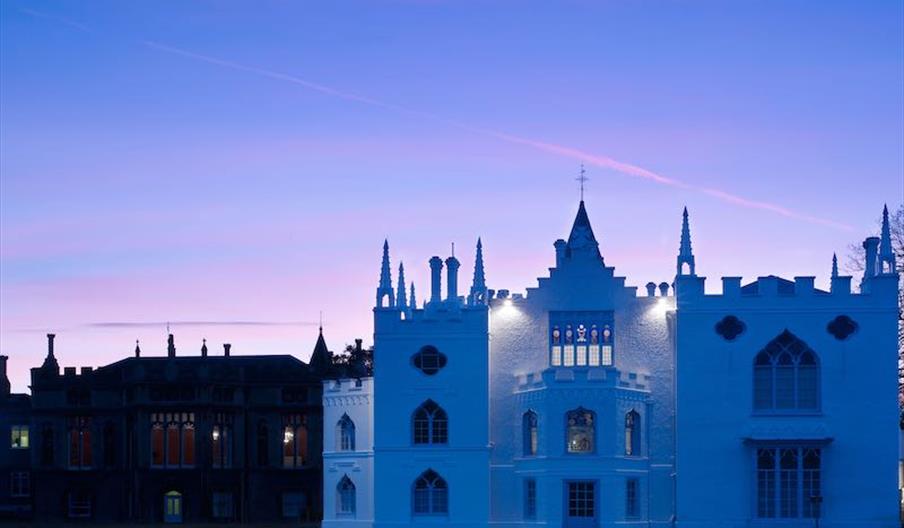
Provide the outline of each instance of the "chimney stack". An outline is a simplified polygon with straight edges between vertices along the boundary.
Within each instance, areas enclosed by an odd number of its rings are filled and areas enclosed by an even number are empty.
[[[7,374],[7,364],[8,356],[0,355],[0,400],[5,399],[10,395],[11,389],[10,383]]]
[[[650,297],[655,297],[657,285],[655,283],[651,281],[646,284],[647,296]]]
[[[229,357],[230,355],[231,347],[232,345],[228,343],[224,343],[223,348],[224,346],[224,355],[225,357]]]
[[[429,263],[431,270],[431,292],[430,303],[437,303],[441,302],[441,275],[443,264],[442,260],[438,256],[434,256],[430,259]]]
[[[355,351],[360,354],[363,350],[363,340],[360,338],[356,338],[355,341]]]
[[[876,275],[877,261],[880,239],[877,237],[870,237],[864,240],[863,245],[865,252],[864,279],[870,278]]]
[[[174,334],[170,333],[167,340],[167,348],[168,358],[172,358],[176,356],[176,349],[174,343]]]
[[[457,273],[461,263],[453,256],[451,256],[445,260],[447,271],[447,302],[451,302],[453,303],[458,301],[457,278]]]
[[[50,358],[54,358],[54,344],[55,334],[51,333],[47,333],[48,347],[48,352],[47,357]]]

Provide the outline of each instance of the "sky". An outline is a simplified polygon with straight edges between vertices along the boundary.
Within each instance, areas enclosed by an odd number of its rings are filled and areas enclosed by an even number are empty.
[[[875,232],[883,203],[895,208],[904,198],[904,6],[901,2],[660,1],[470,2],[431,0],[295,2],[153,1],[0,1],[0,353],[8,356],[13,390],[26,390],[29,368],[39,365],[46,352],[45,333],[54,332],[60,365],[96,367],[132,354],[137,338],[145,355],[165,355],[168,321],[180,354],[197,354],[204,337],[214,351],[227,341],[235,354],[291,353],[307,361],[321,320],[329,347],[338,351],[358,337],[372,343],[372,317],[383,239],[389,239],[395,281],[400,260],[423,301],[431,255],[448,256],[455,242],[463,290],[470,284],[476,239],[482,236],[489,287],[523,293],[554,263],[553,240],[566,237],[578,205],[580,164],[586,166],[585,202],[606,263],[636,287],[674,277],[682,208],[689,207],[697,273],[709,277],[707,291],[719,293],[721,276],[816,275],[818,286],[827,284],[832,254]]]

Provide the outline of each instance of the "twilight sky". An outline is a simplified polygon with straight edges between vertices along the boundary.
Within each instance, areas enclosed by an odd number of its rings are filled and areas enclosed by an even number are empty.
[[[446,255],[455,241],[464,289],[470,284],[475,240],[482,235],[490,287],[523,291],[553,263],[552,241],[567,234],[579,201],[576,177],[582,160],[588,168],[587,207],[607,263],[636,286],[673,278],[682,206],[689,206],[698,273],[709,277],[708,291],[718,292],[722,275],[813,275],[825,286],[832,253],[874,231],[883,202],[896,207],[904,194],[904,6],[901,2],[697,2],[675,1],[465,2],[417,0],[347,2],[81,1],[59,2],[4,0],[0,5],[0,353],[9,355],[13,390],[25,390],[30,369],[45,356],[45,332],[56,331],[60,364],[98,366],[131,354],[137,338],[145,355],[165,355],[165,321],[171,321],[179,354],[196,354],[204,336],[219,354],[220,343],[231,342],[235,353],[291,353],[308,360],[321,310],[328,344],[337,351],[358,336],[372,342],[371,314],[384,236],[390,240],[394,269],[402,259],[422,301],[427,291],[427,258]]]

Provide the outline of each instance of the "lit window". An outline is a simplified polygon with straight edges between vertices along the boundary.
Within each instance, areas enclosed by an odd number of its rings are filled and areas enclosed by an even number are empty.
[[[522,419],[523,449],[524,456],[533,456],[537,454],[538,450],[538,418],[536,413],[532,411],[529,411],[524,414]]]
[[[415,412],[413,416],[413,440],[414,444],[446,444],[448,441],[448,420],[446,412],[434,402],[431,400],[426,400]]]
[[[354,422],[349,418],[347,414],[343,414],[337,425],[338,450],[343,451],[355,451],[356,430]]]
[[[68,468],[72,469],[83,469],[90,468],[93,463],[92,440],[92,423],[90,417],[75,417],[68,420],[69,446]]]
[[[630,478],[626,480],[626,517],[631,518],[635,518],[639,516],[638,480],[634,478]]]
[[[308,431],[306,426],[304,417],[298,414],[288,415],[283,417],[283,468],[299,468],[308,463]]]
[[[214,417],[214,422],[211,432],[212,466],[216,468],[227,468],[232,467],[233,447],[233,419],[232,415],[224,413],[216,413]]]
[[[195,463],[195,436],[194,413],[180,412],[170,413],[151,413],[151,466],[156,467],[178,468],[183,467],[193,467]]]
[[[27,497],[31,495],[30,477],[30,473],[26,471],[15,471],[10,473],[10,497]]]
[[[536,480],[532,478],[525,479],[524,496],[524,518],[528,520],[532,520],[536,518],[537,500],[537,493]]]
[[[581,407],[570,411],[566,415],[566,436],[567,452],[572,453],[590,453],[594,451],[594,426],[595,416],[593,412]]]
[[[356,486],[346,474],[340,481],[337,486],[337,514],[346,516],[355,514],[356,510]]]
[[[761,448],[757,450],[757,516],[761,518],[816,518],[820,517],[821,487],[820,462],[820,449],[805,447],[787,447],[785,448]]]
[[[416,515],[443,515],[448,514],[448,488],[445,480],[432,470],[427,470],[415,481],[413,493],[413,513]]]
[[[819,374],[816,354],[802,341],[786,330],[757,354],[754,363],[754,409],[760,411],[774,411],[781,412],[807,410],[814,411],[819,407]]]
[[[626,414],[625,419],[625,456],[641,456],[641,423],[640,414],[633,410]]]
[[[29,425],[11,425],[11,449],[25,449],[29,448]]]

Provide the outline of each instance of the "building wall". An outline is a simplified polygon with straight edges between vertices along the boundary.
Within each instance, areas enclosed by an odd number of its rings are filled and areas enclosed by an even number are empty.
[[[755,454],[757,446],[813,444],[822,448],[822,527],[899,527],[896,490],[896,476],[898,411],[896,403],[896,277],[875,278],[869,293],[851,295],[843,280],[836,280],[831,295],[813,291],[812,278],[797,278],[792,291],[779,292],[779,278],[759,278],[757,293],[741,293],[739,279],[726,278],[722,295],[703,295],[703,278],[679,277],[677,326],[678,366],[678,498],[677,519],[680,527],[745,527],[757,524]],[[809,345],[819,358],[820,405],[818,411],[804,415],[787,413],[764,414],[753,411],[753,361],[760,350],[786,329]],[[827,332],[827,325],[838,315],[849,315],[860,328],[842,341]],[[717,323],[729,314],[745,322],[746,330],[730,342],[714,331]],[[813,519],[800,519],[795,526],[813,523]]]
[[[374,516],[373,471],[373,414],[374,410],[373,389],[373,378],[329,380],[324,382],[323,396],[324,412],[324,433],[323,528],[342,528],[369,527],[373,525]],[[343,477],[348,477],[356,486],[354,515],[339,512],[338,486]],[[355,447],[353,451],[343,450],[340,443],[338,425],[344,414],[355,424]]]

